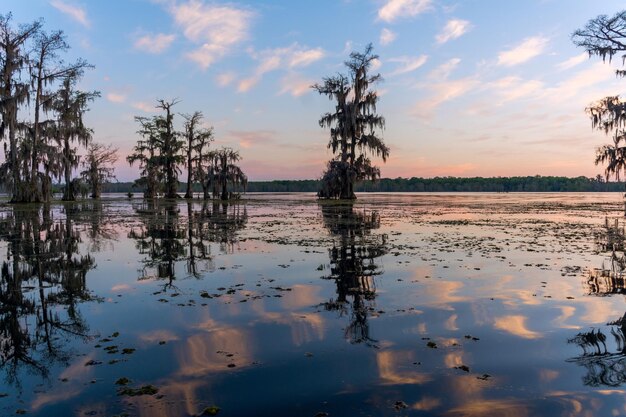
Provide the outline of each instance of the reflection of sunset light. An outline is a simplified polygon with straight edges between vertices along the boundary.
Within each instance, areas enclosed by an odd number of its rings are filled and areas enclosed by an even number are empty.
[[[486,400],[474,401],[466,403],[449,411],[450,414],[458,416],[464,416],[471,417],[475,416],[486,417],[526,417],[531,415],[527,406],[522,401],[511,399],[500,399],[496,400]]]
[[[495,319],[494,324],[495,328],[526,339],[536,339],[542,337],[540,333],[532,331],[526,328],[526,323],[527,317],[520,315],[512,315],[510,316],[506,316],[500,317]]]
[[[406,365],[414,361],[412,352],[402,351],[400,352],[388,350],[383,352],[378,352],[376,356],[379,374],[383,384],[395,385],[402,384],[423,384],[432,380],[431,375],[420,373],[413,371],[407,371],[399,372],[398,368],[400,364]]]

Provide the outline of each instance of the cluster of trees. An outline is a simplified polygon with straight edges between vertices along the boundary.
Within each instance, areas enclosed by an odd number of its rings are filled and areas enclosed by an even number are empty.
[[[24,25],[13,25],[11,13],[0,17],[0,139],[4,141],[5,162],[0,165],[0,182],[11,194],[11,202],[32,202],[49,201],[52,197],[52,178],[65,181],[63,200],[74,200],[79,189],[79,180],[71,177],[80,164],[77,145],[88,147],[88,156],[82,165],[86,170],[80,175],[92,189],[92,195],[97,195],[101,183],[112,176],[112,170],[106,165],[115,161],[115,149],[98,145],[91,145],[93,131],[84,124],[83,118],[89,104],[100,95],[97,91],[81,91],[76,87],[85,70],[93,67],[84,60],[79,59],[69,64],[63,61],[62,55],[69,50],[69,46],[62,31],[45,32],[41,20]]]
[[[330,140],[328,146],[336,156],[328,162],[322,177],[318,197],[325,198],[355,199],[354,187],[357,182],[368,179],[374,180],[380,176],[380,170],[371,163],[368,152],[380,157],[385,161],[389,155],[389,149],[375,130],[384,128],[385,119],[376,113],[378,98],[376,91],[371,90],[371,86],[382,79],[380,74],[370,75],[369,70],[379,57],[373,54],[373,46],[369,44],[363,53],[351,52],[349,60],[344,63],[348,69],[348,75],[341,74],[324,78],[322,83],[311,86],[320,94],[325,95],[335,102],[335,110],[322,115],[319,121],[321,128],[330,128]]]
[[[187,180],[184,198],[193,198],[193,184],[199,184],[202,189],[204,199],[208,199],[211,195],[226,201],[234,195],[227,187],[246,189],[247,177],[236,163],[241,159],[239,152],[227,147],[209,151],[210,144],[214,140],[213,127],[202,128],[203,114],[197,111],[192,114],[183,114],[183,131],[177,131],[174,126],[174,115],[172,108],[178,101],[157,100],[156,108],[162,110],[163,114],[147,117],[134,117],[141,127],[138,133],[142,136],[126,160],[132,165],[138,162],[140,169],[140,177],[134,185],[143,189],[145,198],[151,199],[162,193],[165,198],[178,198],[179,178],[183,166],[187,171]]]
[[[374,181],[368,180],[355,184],[354,192],[619,192],[624,190],[625,182],[607,182],[603,176],[599,175],[594,178],[583,177],[532,176],[520,177],[445,177],[423,178],[419,177],[405,178],[384,178]],[[318,192],[321,186],[321,180],[275,180],[271,181],[255,181],[247,182],[246,192]],[[116,182],[104,185],[105,192],[118,193],[126,193],[133,190],[134,182]],[[179,183],[178,192],[183,193],[187,188],[187,183]],[[192,192],[202,192],[200,184],[192,184]]]

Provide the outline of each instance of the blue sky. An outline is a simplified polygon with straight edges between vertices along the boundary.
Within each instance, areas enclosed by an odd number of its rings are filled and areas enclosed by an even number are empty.
[[[137,140],[135,115],[152,115],[156,98],[178,98],[177,112],[190,113],[199,109],[215,129],[216,146],[231,146],[242,151],[242,166],[252,180],[318,178],[331,153],[326,147],[328,134],[316,124],[321,114],[332,109],[332,103],[307,87],[325,77],[343,71],[343,63],[351,50],[361,50],[371,41],[380,59],[376,67],[385,80],[375,87],[382,94],[378,110],[388,120],[383,136],[392,153],[386,164],[379,160],[383,177],[439,176],[578,175],[594,176],[604,169],[593,165],[595,148],[609,140],[601,133],[592,131],[583,109],[594,100],[623,92],[625,80],[615,78],[613,71],[622,61],[610,64],[588,57],[571,43],[571,33],[599,14],[611,15],[625,7],[623,2],[578,0],[476,1],[404,0],[237,1],[179,0],[3,0],[3,12],[13,12],[15,22],[27,22],[43,17],[46,30],[64,29],[72,48],[66,59],[83,57],[96,67],[81,82],[82,89],[101,91],[102,97],[92,105],[86,121],[95,130],[95,141],[115,144],[125,156]],[[116,168],[119,180],[136,179],[138,170],[121,160]]]

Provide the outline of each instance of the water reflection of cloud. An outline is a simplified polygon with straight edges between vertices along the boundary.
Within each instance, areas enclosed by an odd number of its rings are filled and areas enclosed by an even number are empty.
[[[485,399],[467,402],[458,407],[449,410],[448,415],[474,417],[472,416],[489,417],[493,416],[502,417],[524,417],[532,415],[527,405],[522,400],[512,399],[500,399],[486,400]]]
[[[111,291],[114,292],[127,292],[132,290],[132,288],[130,285],[126,284],[117,284],[112,287],[111,286]]]
[[[427,304],[433,306],[450,310],[454,310],[451,304],[468,301],[471,299],[467,296],[458,295],[464,287],[464,283],[456,281],[433,281],[428,283],[425,287],[420,288],[420,294]]]
[[[576,311],[576,307],[572,306],[559,306],[561,313],[558,317],[553,320],[552,322],[556,327],[564,329],[580,329],[582,326],[567,324],[565,323],[568,319],[574,316]]]
[[[519,337],[527,339],[534,339],[541,338],[543,334],[528,329],[526,326],[527,317],[520,315],[511,315],[494,318],[494,326],[496,329],[504,331]]]
[[[547,369],[541,369],[539,372],[539,377],[542,382],[549,382],[554,380],[558,378],[560,374],[560,372],[555,370]]]
[[[605,324],[615,318],[613,317],[619,316],[623,314],[623,310],[621,311],[615,307],[612,303],[607,302],[607,300],[602,298],[588,298],[584,300],[585,314],[578,319],[588,324]]]
[[[250,365],[252,361],[251,345],[248,335],[240,329],[230,328],[219,328],[206,333],[195,334],[186,339],[186,343],[177,347],[176,355],[180,367],[178,374],[184,376],[202,376],[208,373],[228,371],[228,364],[235,363],[238,367]]]
[[[66,384],[51,392],[38,393],[35,397],[31,405],[31,410],[36,411],[41,408],[48,405],[57,403],[71,399],[80,395],[83,391],[83,386],[70,385]]]
[[[458,317],[458,315],[457,314],[453,314],[445,321],[444,326],[447,330],[451,331],[455,331],[459,330],[456,321]]]
[[[430,397],[424,397],[418,402],[412,404],[410,408],[414,410],[425,411],[430,411],[440,406],[441,404],[441,400],[436,398]]]
[[[173,417],[197,415],[199,402],[196,392],[202,387],[207,385],[206,381],[196,380],[171,380],[159,385],[159,394],[163,394],[167,398],[177,399],[174,401],[166,401],[160,400],[152,396],[141,396],[129,398],[125,398],[125,402],[132,405],[137,412],[137,417]]]
[[[296,284],[292,286],[288,296],[281,298],[281,304],[284,309],[293,310],[309,307],[318,304],[324,300],[318,295],[321,290],[319,286]]]
[[[139,339],[147,343],[168,342],[179,340],[179,337],[171,331],[167,330],[155,330],[150,332],[142,333],[138,335]]]
[[[260,315],[259,322],[283,325],[290,327],[292,338],[292,342],[295,346],[299,346],[305,343],[315,340],[323,340],[325,336],[325,322],[321,315],[317,314],[286,313],[270,312],[265,312]]]
[[[433,380],[429,374],[422,373],[412,370],[401,370],[401,365],[410,364],[414,362],[413,352],[407,351],[394,351],[389,350],[381,352],[377,352],[376,357],[379,375],[383,385],[418,384],[423,384]]]
[[[455,352],[450,352],[446,354],[444,358],[444,362],[445,366],[449,368],[453,368],[458,367],[465,364],[463,360],[463,352],[461,351],[453,351]]]

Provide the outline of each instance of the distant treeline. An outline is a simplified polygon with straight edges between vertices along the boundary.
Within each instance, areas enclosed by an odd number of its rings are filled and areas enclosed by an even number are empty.
[[[525,177],[474,177],[470,178],[452,177],[418,178],[384,178],[376,182],[366,181],[357,185],[355,191],[360,192],[619,192],[624,191],[625,182],[606,182],[602,177],[590,178],[582,176],[573,178],[548,176],[529,176]],[[318,192],[321,183],[317,180],[276,180],[274,181],[249,181],[247,187],[247,192]],[[104,185],[104,192],[119,193],[125,193],[129,192],[138,193],[143,190],[132,187],[133,182],[119,182]],[[186,183],[180,183],[179,192],[185,192]],[[195,187],[194,192],[201,192],[201,187]]]

